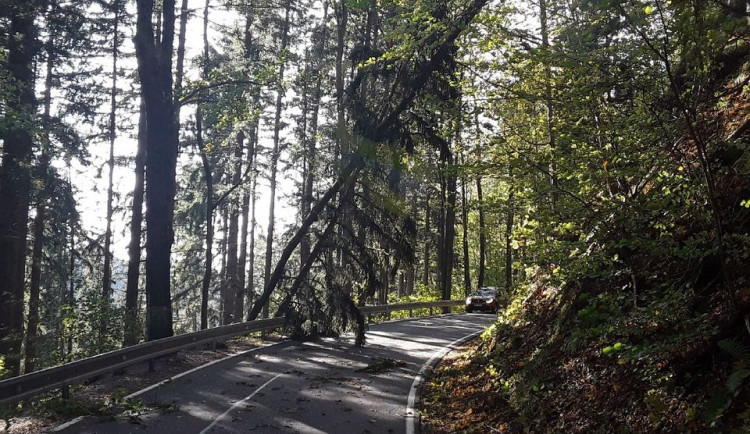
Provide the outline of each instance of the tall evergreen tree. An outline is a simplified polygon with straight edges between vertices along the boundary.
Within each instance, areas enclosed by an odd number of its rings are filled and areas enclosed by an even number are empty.
[[[146,215],[146,244],[147,248],[146,267],[146,283],[147,305],[146,309],[147,340],[153,340],[173,335],[171,297],[171,249],[174,239],[173,225],[174,201],[176,189],[175,178],[179,140],[178,135],[179,125],[175,113],[172,69],[175,29],[175,0],[163,0],[160,23],[155,32],[153,18],[155,10],[153,0],[138,0],[135,44],[143,99],[145,103],[146,122],[150,127],[146,127],[146,205],[149,211]]]
[[[33,67],[37,46],[37,29],[35,23],[40,5],[35,1],[12,1],[5,7],[4,13],[9,13],[7,57],[2,68],[8,72],[10,88],[4,102],[5,118],[0,130],[3,146],[2,164],[0,168],[0,354],[4,354],[4,366],[14,375],[20,374],[21,344],[23,336],[27,222],[30,202],[31,176],[30,172],[35,122],[36,99],[34,93],[34,74]]]

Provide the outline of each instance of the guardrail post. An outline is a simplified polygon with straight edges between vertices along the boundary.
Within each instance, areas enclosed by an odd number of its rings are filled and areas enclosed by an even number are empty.
[[[413,314],[413,309],[409,309],[409,316],[411,319],[414,315]]]
[[[64,400],[68,400],[70,397],[70,389],[68,384],[62,386],[61,391],[62,399]]]
[[[429,316],[433,316],[434,315],[433,311],[433,307],[430,307],[429,310]]]

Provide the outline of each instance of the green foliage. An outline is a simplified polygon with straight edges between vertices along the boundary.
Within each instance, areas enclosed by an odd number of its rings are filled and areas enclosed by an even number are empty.
[[[720,389],[712,394],[707,403],[703,411],[703,416],[707,421],[714,422],[721,418],[726,411],[730,409],[739,393],[745,381],[750,375],[750,346],[747,345],[734,339],[723,339],[717,343],[717,346],[732,358],[734,362],[734,368],[725,383],[725,387]]]
[[[705,420],[712,422],[720,418],[732,404],[732,394],[727,390],[723,389],[711,395],[703,410],[703,416]]]
[[[735,339],[723,339],[717,343],[717,346],[726,353],[731,356],[733,360],[742,363],[750,363],[750,347],[747,345]]]
[[[0,356],[0,380],[4,379],[8,374],[9,376],[9,371],[5,369],[5,358],[4,356]]]
[[[74,399],[64,399],[56,397],[36,401],[33,405],[33,409],[34,413],[42,417],[51,418],[64,418],[71,419],[80,416],[87,416],[91,415],[104,416],[113,414],[113,409],[102,403],[78,400]]]
[[[743,368],[734,370],[726,381],[726,386],[730,393],[736,393],[743,384],[746,378],[750,377],[750,369]]]
[[[623,349],[623,344],[619,342],[618,342],[611,346],[607,346],[602,349],[602,353],[605,355],[613,355]]]

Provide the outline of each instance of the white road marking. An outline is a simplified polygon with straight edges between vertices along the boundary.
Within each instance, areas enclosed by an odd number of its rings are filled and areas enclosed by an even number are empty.
[[[417,375],[414,379],[408,397],[406,411],[406,434],[414,434],[418,432],[419,416],[418,412],[415,407],[417,402],[418,388],[424,380],[424,374],[449,352],[461,344],[470,340],[481,334],[484,331],[478,331],[458,339],[452,342],[447,346],[439,350],[432,355],[428,361],[423,364]]]
[[[85,416],[79,416],[72,420],[62,424],[56,427],[52,428],[49,432],[59,432],[72,426],[76,424],[85,418]]]
[[[285,374],[280,373],[259,387],[251,394],[239,401],[238,401],[227,410],[218,417],[208,426],[199,433],[204,434],[208,433],[208,432],[231,412],[238,407],[251,399],[268,385],[274,381]]]
[[[247,350],[241,351],[196,367],[187,371],[183,372],[164,380],[132,393],[124,397],[123,400],[131,400],[138,396],[157,388],[170,383],[180,378],[216,364],[239,356],[243,356],[267,348],[287,343],[289,341],[280,341],[282,342],[271,343]],[[84,420],[88,417],[84,416],[80,416],[72,420],[56,427],[50,430],[50,432],[59,432],[71,427]]]
[[[236,357],[248,355],[248,354],[286,343],[287,341],[272,343],[253,348],[229,355],[229,356],[217,359],[189,370],[175,375],[171,377],[125,396],[122,400],[131,400],[138,396],[157,388],[175,381],[176,380],[211,366],[231,359]]]

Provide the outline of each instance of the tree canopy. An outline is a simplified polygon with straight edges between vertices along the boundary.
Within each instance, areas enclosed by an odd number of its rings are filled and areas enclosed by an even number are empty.
[[[357,345],[366,344],[366,323],[359,306],[417,300],[461,299],[483,286],[499,286],[505,305],[472,364],[501,370],[488,382],[504,403],[495,420],[518,429],[569,428],[555,399],[537,396],[555,366],[582,364],[636,376],[625,395],[641,403],[639,421],[604,422],[589,415],[591,427],[627,426],[629,430],[747,427],[745,354],[750,330],[748,276],[750,185],[748,179],[749,1],[536,0],[532,2],[475,0],[160,0],[7,0],[0,15],[0,379],[144,341],[261,317],[286,316],[290,335],[311,337],[355,332]],[[720,347],[741,355],[734,367],[729,351],[708,367],[703,360]],[[722,387],[708,388],[709,378],[721,378]],[[711,389],[694,393],[692,383]]]

